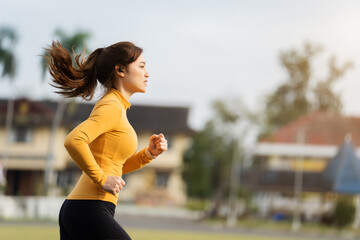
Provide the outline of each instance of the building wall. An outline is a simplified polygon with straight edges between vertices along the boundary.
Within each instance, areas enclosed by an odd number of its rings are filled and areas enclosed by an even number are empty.
[[[189,143],[189,139],[186,135],[178,134],[180,135],[168,136],[164,136],[169,139],[169,149],[144,167],[132,173],[125,175],[126,186],[122,191],[119,196],[120,201],[132,201],[143,204],[151,204],[180,205],[186,203],[186,196],[185,185],[181,177],[182,163],[182,155]],[[139,151],[149,145],[148,142],[152,134],[150,133],[143,133],[138,135],[139,143]],[[166,183],[163,182],[163,178],[167,179]]]
[[[283,170],[292,171],[296,170],[299,166],[300,163],[304,171],[321,172],[325,167],[330,159],[332,159],[336,154],[338,150],[339,146],[331,145],[313,145],[309,144],[275,143],[264,143],[260,142],[256,144],[254,152],[254,161],[255,165],[267,168],[270,170]]]
[[[5,148],[8,148],[9,159],[4,163],[4,167],[8,169],[35,170],[44,170],[49,147],[50,131],[48,127],[40,127],[36,128],[33,128],[29,142],[11,142],[7,147],[5,141],[5,129],[3,128],[0,129],[0,136],[4,136],[0,138],[0,152],[4,154]],[[65,168],[66,158],[66,153],[63,146],[64,139],[67,131],[63,128],[61,128],[57,131],[54,143],[54,165],[53,165],[55,169],[61,169]]]
[[[28,136],[25,141],[20,142],[15,140],[15,129],[10,136],[11,140],[9,144],[5,143],[5,128],[0,128],[0,155],[2,157],[6,149],[8,152],[8,159],[1,162],[6,172],[7,178],[7,185],[5,193],[8,195],[17,195],[21,196],[38,195],[43,193],[44,176],[45,171],[50,139],[50,129],[47,127],[38,127],[30,129]],[[65,129],[61,128],[57,131],[54,142],[54,160],[53,169],[65,169],[65,158],[66,154],[62,144],[66,131]],[[55,178],[52,174],[51,177]]]
[[[127,183],[124,189],[119,196],[120,201],[136,202],[139,203],[178,205],[186,202],[185,186],[181,178],[182,155],[188,145],[189,140],[187,136],[179,134],[172,136],[168,136],[170,146],[168,150],[143,168],[124,177]],[[9,145],[9,160],[4,163],[5,167],[9,172],[12,171],[11,176],[19,175],[18,170],[21,172],[21,184],[24,185],[25,177],[29,174],[29,171],[33,171],[32,175],[40,175],[34,178],[37,181],[32,181],[31,185],[37,188],[43,183],[44,172],[50,137],[50,129],[47,127],[35,128],[30,141],[25,143],[20,143],[14,142]],[[64,191],[57,191],[57,193],[67,194],[72,189],[81,173],[81,171],[74,163],[66,151],[63,144],[68,131],[64,128],[60,128],[57,132],[54,144],[54,158],[53,167],[55,174],[53,177],[53,183],[59,183],[58,175],[62,175],[72,179],[68,180],[60,180],[62,187],[67,189]],[[138,151],[147,146],[152,133],[143,133],[138,135]],[[0,138],[0,152],[3,153],[5,145],[5,138]],[[4,129],[0,128],[0,133],[4,137]],[[15,156],[20,156],[19,154],[28,158],[14,157]],[[23,185],[17,188],[22,189]],[[11,189],[11,193],[16,191]],[[66,172],[71,174],[64,175]],[[19,189],[18,194],[22,193]]]
[[[304,171],[319,172],[323,171],[323,170],[326,166],[328,160],[330,159],[322,158],[303,157],[283,156],[276,155],[272,155],[267,157],[267,166],[269,170],[280,170],[295,171],[295,170],[300,168],[301,165],[301,167]]]

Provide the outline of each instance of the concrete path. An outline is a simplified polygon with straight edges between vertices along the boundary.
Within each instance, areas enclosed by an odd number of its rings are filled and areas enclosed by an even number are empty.
[[[172,231],[170,230],[181,231],[190,231],[209,232],[218,233],[235,234],[244,235],[261,236],[282,237],[286,237],[287,239],[300,238],[312,240],[340,240],[359,239],[355,236],[342,234],[337,236],[326,234],[315,234],[299,232],[296,233],[292,232],[284,232],[267,230],[257,229],[249,229],[234,227],[228,227],[220,225],[212,225],[203,223],[203,222],[187,218],[156,216],[122,213],[121,211],[116,213],[115,217],[120,224],[125,228],[133,228],[165,230]]]

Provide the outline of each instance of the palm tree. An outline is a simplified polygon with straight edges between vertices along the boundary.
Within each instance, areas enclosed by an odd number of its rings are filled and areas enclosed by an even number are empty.
[[[3,67],[1,76],[2,76],[1,80],[8,78],[8,79],[13,80],[15,76],[16,70],[16,60],[14,51],[14,47],[17,42],[18,37],[16,32],[13,28],[6,26],[0,26],[0,63]],[[14,98],[9,95],[8,102],[6,118],[6,126],[5,143],[3,157],[3,165],[2,163],[3,170],[3,179],[0,179],[0,185],[5,184],[7,171],[6,170],[6,163],[9,157],[8,146],[10,142],[10,132],[12,127],[12,123],[14,108]]]
[[[11,79],[13,79],[15,75],[16,69],[15,53],[13,52],[14,46],[17,42],[17,34],[14,29],[11,28],[7,26],[1,26],[0,29],[0,63],[3,67],[2,73],[2,77],[8,77]]]
[[[63,118],[64,112],[66,106],[66,102],[64,98],[57,104],[58,105],[52,125],[50,134],[50,138],[48,148],[48,152],[46,162],[44,181],[44,194],[47,194],[50,186],[54,181],[53,171],[54,151],[54,145],[56,132]],[[67,50],[74,53],[74,55],[83,52],[84,55],[90,51],[86,48],[86,43],[90,35],[88,32],[78,31],[71,35],[66,34],[62,29],[57,29],[54,34],[58,39],[62,46]],[[42,68],[42,75],[44,79],[46,72],[48,67],[48,63],[45,58],[42,58],[41,66]],[[47,56],[46,51],[42,55]],[[73,55],[73,64],[75,64],[74,57]]]

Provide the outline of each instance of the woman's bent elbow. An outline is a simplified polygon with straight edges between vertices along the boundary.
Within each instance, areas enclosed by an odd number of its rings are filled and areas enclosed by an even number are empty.
[[[68,135],[65,139],[64,143],[64,147],[67,149],[70,149],[73,144],[73,138]]]

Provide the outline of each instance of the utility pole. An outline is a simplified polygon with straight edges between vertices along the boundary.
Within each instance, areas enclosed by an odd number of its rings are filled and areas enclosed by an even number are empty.
[[[292,229],[293,231],[297,231],[300,229],[301,225],[301,218],[302,206],[301,202],[302,198],[303,178],[303,157],[302,155],[298,155],[296,161],[295,167],[296,167],[295,173],[294,192],[295,203],[293,217],[292,225]],[[297,134],[297,144],[300,149],[303,145],[305,141],[305,132],[303,128],[299,128]],[[301,152],[303,151],[299,151],[299,153]]]
[[[58,106],[53,120],[51,129],[49,142],[45,167],[44,180],[44,185],[43,190],[45,196],[46,194],[47,196],[50,185],[54,182],[54,172],[53,168],[54,162],[54,149],[56,134],[63,117],[66,105],[66,101],[62,98],[58,104]]]
[[[8,168],[7,168],[9,157],[9,150],[11,134],[12,130],[12,126],[14,111],[14,104],[15,100],[10,96],[8,100],[7,109],[6,121],[5,140],[3,157],[2,162],[3,177],[3,181],[5,185],[5,189],[7,185],[7,176]]]
[[[234,135],[233,142],[233,149],[231,165],[230,173],[229,188],[229,198],[228,205],[227,220],[226,224],[230,227],[236,225],[237,221],[238,210],[237,207],[237,191],[239,187],[240,181],[239,177],[237,173],[238,167],[238,157],[239,159],[238,152],[238,146],[239,142],[237,137],[235,136]]]

